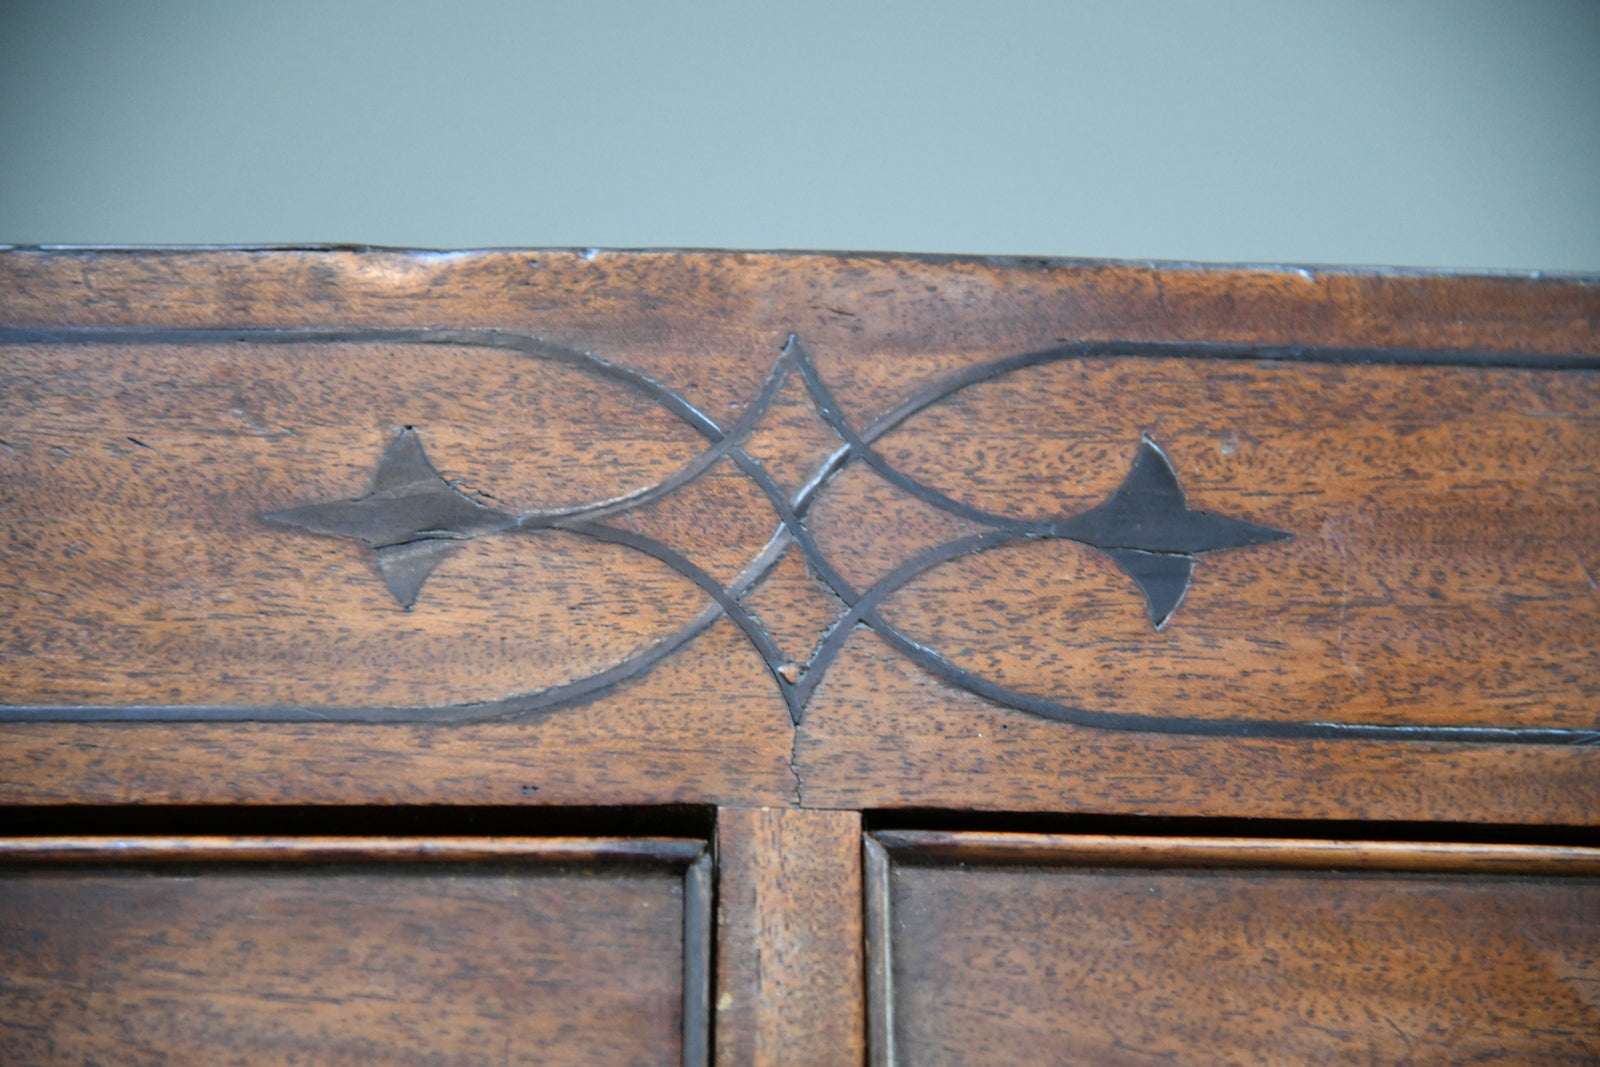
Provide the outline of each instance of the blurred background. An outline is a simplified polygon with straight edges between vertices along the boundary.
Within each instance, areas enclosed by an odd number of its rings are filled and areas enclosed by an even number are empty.
[[[1595,0],[1322,0],[920,3],[332,0],[0,0],[0,242],[121,244],[342,242],[425,247],[536,246],[801,248],[1600,272],[1600,3]]]

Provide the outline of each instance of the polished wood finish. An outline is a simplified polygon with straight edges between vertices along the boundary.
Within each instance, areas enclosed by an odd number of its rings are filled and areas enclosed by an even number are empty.
[[[868,834],[862,840],[865,935],[864,960],[866,966],[868,997],[868,1064],[872,1067],[884,1067],[894,1064],[897,1058],[897,1030],[896,990],[894,970],[893,883],[890,856],[877,834]]]
[[[714,804],[855,809],[904,806],[1375,820],[1593,823],[1600,808],[1595,630],[1600,569],[1599,289],[1577,281],[901,257],[701,253],[11,252],[0,254],[0,482],[7,638],[0,688],[0,723],[0,799],[7,803]],[[1116,492],[1144,436],[1164,451],[1191,509],[1281,530],[1293,539],[1199,555],[1187,595],[1158,630],[1125,562],[1049,530]],[[263,518],[359,497],[407,427],[451,493],[532,526],[444,544],[410,611],[378,579],[371,548]],[[1048,524],[927,566],[828,638],[846,603],[920,554],[1010,523]],[[617,496],[582,523],[549,516]],[[836,432],[865,435],[849,459]]]
[[[1219,869],[1247,868],[1437,872],[1600,876],[1600,847],[1483,843],[1254,838],[1244,837],[1191,837],[1077,834],[1024,834],[999,832],[887,830],[872,835],[879,848],[924,861],[994,865],[1076,864],[1082,866],[1150,866]]]
[[[1544,1060],[1595,1059],[1595,829],[1600,823],[1600,288],[1593,280],[883,255],[696,252],[0,249],[0,817],[35,810],[50,830],[0,841],[5,1039],[10,1060],[370,1061],[488,1062],[525,1054],[590,1062],[1137,1062]],[[447,837],[315,836],[317,806],[430,808]],[[617,836],[618,818],[565,810],[661,805],[716,811],[715,854],[700,841]],[[236,806],[277,837],[176,837],[164,812],[197,804],[226,836]],[[1160,815],[1159,836],[940,832],[941,826],[1083,827],[1073,814],[1139,831]],[[473,806],[520,810],[512,837],[471,836]],[[1293,841],[1256,838],[1258,820],[1298,820]],[[129,831],[86,838],[106,806]]]
[[[1526,848],[1461,847],[1446,865],[1447,845],[1416,850],[1419,873],[1399,870],[1400,847],[1369,843],[1089,841],[993,835],[961,835],[885,836],[874,843],[886,858],[870,891],[883,894],[888,908],[877,951],[891,999],[875,1003],[876,1023],[893,1031],[875,1045],[877,1063],[1238,1063],[1580,1063],[1600,1057],[1600,923],[1600,880],[1593,849],[1580,867],[1558,851],[1547,859]],[[1209,869],[1196,863],[1205,850],[1249,868]],[[1162,864],[1162,852],[1172,852],[1178,867]]]
[[[188,836],[49,836],[0,838],[0,862],[42,864],[258,862],[281,863],[453,863],[506,860],[578,865],[658,863],[686,866],[702,858],[706,842],[679,838],[391,837],[357,836],[248,836],[192,835]]]
[[[863,940],[859,813],[768,809],[722,809],[718,823],[719,908],[716,1060],[724,1065],[780,1065],[802,1061],[819,1064],[859,1064],[864,1057],[865,1003],[861,958]]]
[[[101,840],[0,841],[0,1057],[9,1063],[596,1063],[704,1063],[706,1015],[686,1006],[685,974],[710,946],[686,944],[686,931],[708,935],[709,894],[692,886],[704,844],[673,840],[520,841],[297,839]]]

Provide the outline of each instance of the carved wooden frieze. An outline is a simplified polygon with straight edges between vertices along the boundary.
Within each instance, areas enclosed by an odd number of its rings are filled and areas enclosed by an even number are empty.
[[[668,565],[711,597],[716,607],[679,632],[685,638],[726,614],[750,638],[787,703],[793,723],[801,722],[807,700],[851,628],[866,624],[909,657],[951,682],[1026,711],[1098,725],[1170,728],[1169,720],[1124,722],[1001,691],[906,637],[881,617],[875,607],[902,585],[942,562],[1020,540],[1063,538],[1100,549],[1135,582],[1146,601],[1152,625],[1159,631],[1183,599],[1200,554],[1288,539],[1289,532],[1189,509],[1169,459],[1153,441],[1142,439],[1124,483],[1099,505],[1075,517],[1020,520],[992,514],[960,502],[898,471],[873,449],[870,441],[938,399],[985,376],[968,373],[926,391],[859,436],[841,415],[798,339],[791,337],[764,389],[729,432],[661,384],[575,351],[560,357],[632,385],[682,418],[709,441],[707,450],[654,487],[554,512],[528,511],[513,514],[482,505],[453,488],[426,459],[419,432],[408,426],[379,460],[371,491],[359,499],[307,505],[266,514],[266,521],[359,540],[374,549],[376,566],[400,605],[411,608],[428,574],[466,540],[487,535],[557,529],[640,551]],[[832,566],[804,526],[809,503],[836,472],[858,458],[890,482],[934,506],[987,527],[987,531],[926,549],[867,590],[857,590]],[[767,549],[728,590],[674,547],[600,520],[686,485],[726,455],[772,502],[778,525]],[[799,373],[821,417],[843,442],[811,483],[791,501],[742,445],[790,373]],[[792,543],[800,548],[813,575],[847,609],[826,629],[804,662],[787,661],[770,636],[740,603]],[[588,694],[647,669],[656,657],[645,652],[606,673],[604,681],[588,678],[532,704],[540,708]],[[541,356],[551,349],[537,340],[496,337],[497,342]],[[1002,360],[979,368],[991,375],[1017,369],[1018,360]],[[1065,358],[1066,353],[1047,353],[1032,359]]]
[[[800,254],[336,251],[77,252],[0,251],[0,798],[12,803],[807,804],[836,809],[925,808],[1584,822],[1600,806],[1600,361],[1600,289],[1572,282]]]
[[[534,538],[540,553],[562,554],[564,542],[539,537],[554,532],[643,554],[674,572],[708,601],[701,610],[643,647],[615,655],[606,667],[548,687],[495,700],[426,706],[160,705],[4,706],[0,718],[23,720],[481,721],[519,719],[592,698],[645,674],[724,618],[738,627],[752,645],[795,726],[852,632],[864,628],[934,678],[997,704],[1041,717],[1098,729],[1219,736],[1420,740],[1528,744],[1589,744],[1600,738],[1597,730],[1490,724],[1339,721],[1305,717],[1190,716],[1172,709],[1080,705],[1059,694],[1014,686],[950,659],[933,643],[893,623],[881,609],[908,585],[951,562],[1004,548],[1062,539],[1092,548],[1118,569],[1142,599],[1152,632],[1164,630],[1188,592],[1202,556],[1293,540],[1295,531],[1190,507],[1173,462],[1157,441],[1129,425],[1125,471],[1116,487],[1093,505],[1070,514],[1016,515],[980,507],[901,470],[877,446],[883,437],[975,386],[1051,366],[1086,362],[1181,360],[1224,368],[1230,364],[1482,366],[1495,360],[1449,353],[1118,342],[1079,343],[978,361],[918,388],[859,428],[853,427],[799,336],[790,335],[760,388],[726,427],[666,383],[594,353],[532,336],[497,330],[267,331],[57,329],[0,333],[4,343],[192,346],[399,345],[497,351],[574,370],[600,384],[654,404],[702,439],[702,449],[650,485],[611,485],[597,498],[552,508],[522,507],[487,480],[475,483],[488,505],[443,476],[426,455],[426,427],[404,426],[378,457],[368,490],[358,497],[299,504],[260,514],[271,525],[357,541],[371,550],[375,570],[401,610],[415,606],[431,574],[470,542],[491,536]],[[867,586],[847,578],[810,530],[808,518],[835,478],[854,466],[973,531],[908,552]],[[629,527],[633,513],[692,487],[720,463],[750,482],[771,508],[772,532],[731,581],[723,582],[693,560],[689,549]],[[795,492],[786,491],[746,445],[790,382],[799,382],[818,423],[834,435],[835,444]],[[838,607],[803,649],[784,649],[747,605],[790,549],[796,550],[825,601]],[[1058,617],[1012,616],[1018,631],[1080,626],[1084,619],[1070,612]],[[539,456],[513,457],[537,472]]]

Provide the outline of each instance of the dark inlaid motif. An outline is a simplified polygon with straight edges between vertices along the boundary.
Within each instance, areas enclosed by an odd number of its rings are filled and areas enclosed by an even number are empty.
[[[428,575],[467,539],[515,527],[516,517],[473,501],[451,486],[427,460],[419,434],[409,427],[394,440],[379,461],[372,490],[360,499],[302,506],[264,515],[267,521],[327,534],[359,539],[375,550],[376,565],[391,594],[406,608],[413,606]]]
[[[1156,441],[1142,435],[1130,441],[1130,466],[1121,484],[1097,505],[1077,515],[1024,518],[992,513],[951,497],[898,470],[873,445],[916,414],[971,386],[1032,367],[1093,358],[1191,356],[1312,362],[1461,362],[1460,354],[1262,348],[1146,342],[1088,342],[1015,355],[972,366],[918,391],[859,430],[850,424],[798,339],[791,336],[757,396],[726,429],[663,383],[581,351],[501,330],[141,331],[133,330],[7,331],[11,341],[191,344],[383,342],[495,349],[562,364],[622,386],[660,406],[706,440],[701,452],[658,483],[618,497],[551,510],[507,511],[480,503],[458,490],[429,462],[419,429],[402,429],[379,458],[370,491],[357,499],[306,504],[264,514],[269,523],[361,541],[372,549],[378,574],[403,609],[417,603],[433,570],[471,539],[557,530],[643,553],[671,568],[702,591],[711,602],[678,630],[598,673],[544,690],[500,700],[440,707],[278,707],[0,708],[0,719],[456,722],[524,718],[593,697],[644,674],[726,616],[749,638],[798,725],[816,688],[852,633],[863,626],[928,673],[977,696],[1040,717],[1092,728],[1190,735],[1436,741],[1511,744],[1591,744],[1600,736],[1589,730],[1197,718],[1070,707],[1045,694],[1021,692],[962,667],[888,623],[878,610],[885,600],[920,576],[950,561],[1018,542],[1064,539],[1096,548],[1127,574],[1142,595],[1151,625],[1159,631],[1173,619],[1204,555],[1290,540],[1290,531],[1189,508],[1177,470]],[[979,526],[981,531],[927,548],[863,589],[856,588],[818,546],[805,520],[820,496],[839,473],[856,462],[932,507]],[[692,483],[725,458],[761,491],[777,518],[771,539],[731,582],[723,585],[676,548],[609,520]],[[801,489],[788,495],[743,444],[792,375],[799,375],[817,415],[842,442]],[[790,660],[743,603],[792,547],[799,550],[813,575],[842,607],[803,661]]]
[[[641,551],[667,564],[708,593],[718,608],[740,626],[760,652],[797,725],[812,693],[851,630],[868,625],[919,660],[933,655],[903,636],[874,610],[882,600],[912,578],[941,563],[1017,540],[1067,539],[1097,548],[1115,562],[1142,591],[1153,627],[1164,627],[1188,590],[1199,554],[1290,539],[1288,531],[1190,509],[1170,459],[1152,439],[1142,437],[1125,480],[1103,503],[1077,516],[1029,521],[993,515],[956,501],[892,468],[869,444],[889,427],[876,425],[864,438],[847,424],[798,339],[791,338],[760,396],[731,434],[725,434],[701,412],[691,422],[764,491],[778,513],[779,528],[750,580],[725,589],[680,552],[630,530],[593,521],[594,513],[615,511],[614,500],[553,515],[534,511],[515,515],[474,501],[452,486],[427,459],[420,432],[408,426],[391,443],[378,462],[371,490],[361,498],[305,505],[263,515],[268,522],[361,541],[373,549],[378,573],[402,608],[412,608],[431,572],[470,538],[554,528]],[[804,516],[821,485],[856,458],[863,460],[890,480],[937,507],[992,527],[991,532],[953,541],[924,552],[866,591],[856,591],[827,559],[806,529]],[[799,371],[822,418],[845,442],[818,479],[789,501],[761,465],[741,444],[789,374]],[[815,574],[848,609],[822,636],[806,663],[788,662],[764,628],[739,602],[771,569],[772,547],[798,544]],[[651,666],[643,654],[619,666],[630,677]],[[971,689],[958,669],[940,660],[936,671]],[[696,464],[690,477],[670,479],[674,490],[702,472],[708,464]]]
[[[376,566],[385,584],[402,607],[412,608],[428,575],[466,541],[477,537],[526,529],[525,518],[479,504],[452,486],[428,461],[418,431],[408,426],[389,446],[378,462],[372,490],[361,498],[303,506],[265,514],[263,518],[272,523],[358,540],[373,548]],[[1077,517],[1040,524],[1026,535],[1036,538],[1056,537],[1090,545],[1105,553],[1136,583],[1146,600],[1151,622],[1157,630],[1165,625],[1189,588],[1197,555],[1293,538],[1289,532],[1190,509],[1169,458],[1150,438],[1144,437],[1124,483],[1099,506]],[[551,524],[568,530],[581,529],[602,540],[621,542],[622,530],[611,529],[607,537],[599,528],[577,523]]]
[[[1129,474],[1120,487],[1100,505],[1081,515],[1052,524],[1049,535],[1085,543],[1103,551],[1136,582],[1146,599],[1151,622],[1158,629],[1165,625],[1189,588],[1197,555],[1293,538],[1289,532],[1190,509],[1169,458],[1148,436],[1142,440]]]

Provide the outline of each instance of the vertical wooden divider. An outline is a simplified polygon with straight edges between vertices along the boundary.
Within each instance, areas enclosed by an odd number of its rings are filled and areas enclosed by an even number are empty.
[[[860,1065],[865,1057],[865,1027],[860,812],[761,808],[722,808],[718,814],[716,1060],[718,1064],[764,1065],[773,1064]]]

